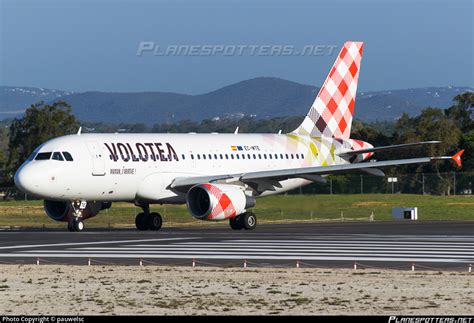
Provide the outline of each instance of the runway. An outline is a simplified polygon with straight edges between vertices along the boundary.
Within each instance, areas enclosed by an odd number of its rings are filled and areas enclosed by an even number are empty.
[[[242,266],[245,261],[248,267],[257,266],[293,267],[298,263],[300,267],[352,267],[355,263],[361,268],[392,268],[409,270],[413,265],[420,269],[443,269],[468,271],[469,264],[474,264],[474,222],[362,222],[283,224],[273,224],[259,225],[255,231],[234,231],[226,226],[175,228],[165,228],[157,232],[140,232],[133,230],[91,230],[79,233],[34,230],[8,231],[0,232],[0,263],[35,263],[39,257],[41,263],[54,263],[87,264],[89,260],[93,264],[115,264],[138,265],[141,259],[143,264],[162,264],[191,265],[194,259],[195,265]]]

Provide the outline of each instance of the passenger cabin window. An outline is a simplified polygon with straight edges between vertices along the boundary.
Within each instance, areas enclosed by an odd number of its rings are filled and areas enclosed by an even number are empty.
[[[60,152],[54,152],[52,156],[52,158],[53,160],[64,161],[64,159]]]
[[[38,153],[35,158],[35,160],[49,160],[51,157],[52,153],[50,152],[45,152],[41,153]]]

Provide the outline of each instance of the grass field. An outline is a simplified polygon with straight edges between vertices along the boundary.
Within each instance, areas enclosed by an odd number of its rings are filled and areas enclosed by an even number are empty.
[[[253,211],[257,214],[259,222],[274,221],[311,221],[369,220],[370,216],[373,212],[375,221],[391,219],[391,207],[418,206],[419,220],[474,220],[474,196],[428,196],[401,194],[367,194],[363,195],[281,195],[268,197],[257,200],[257,204]],[[10,226],[31,227],[44,227],[49,228],[64,227],[66,223],[56,222],[48,218],[43,210],[42,201],[10,201],[8,202],[0,202],[0,227]],[[111,209],[102,212],[97,216],[86,221],[87,227],[134,227],[134,216],[141,210],[129,203],[114,203]],[[166,225],[192,224],[199,225],[219,225],[224,224],[228,222],[211,223],[193,219],[189,214],[185,206],[153,206],[152,211],[161,212]]]

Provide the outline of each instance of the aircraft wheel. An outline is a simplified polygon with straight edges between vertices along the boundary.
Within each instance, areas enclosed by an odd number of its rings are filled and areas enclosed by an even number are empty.
[[[150,214],[147,220],[148,220],[148,228],[153,231],[155,231],[160,230],[160,229],[162,226],[162,218],[160,214],[155,212]]]
[[[231,228],[234,230],[240,230],[242,229],[242,225],[239,217],[235,217],[230,219],[229,218],[229,223]]]
[[[74,224],[75,231],[79,232],[82,231],[83,231],[84,227],[84,222],[80,221],[75,221]]]
[[[68,222],[67,228],[69,232],[75,232],[75,230],[74,225],[72,221]]]
[[[240,219],[242,227],[246,230],[254,230],[257,224],[257,219],[255,214],[251,212],[246,212],[240,216]]]
[[[73,220],[69,222],[67,227],[69,232],[78,232],[83,231],[84,227],[84,223],[82,221],[78,220]]]
[[[148,230],[147,215],[146,217],[145,213],[138,213],[135,219],[136,228],[141,231],[143,231]]]

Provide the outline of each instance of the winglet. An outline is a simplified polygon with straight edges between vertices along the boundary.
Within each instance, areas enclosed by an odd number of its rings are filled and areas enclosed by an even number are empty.
[[[463,149],[461,150],[454,155],[450,157],[456,162],[456,163],[458,166],[459,167],[463,166],[462,165],[461,155],[463,154],[465,150]]]

